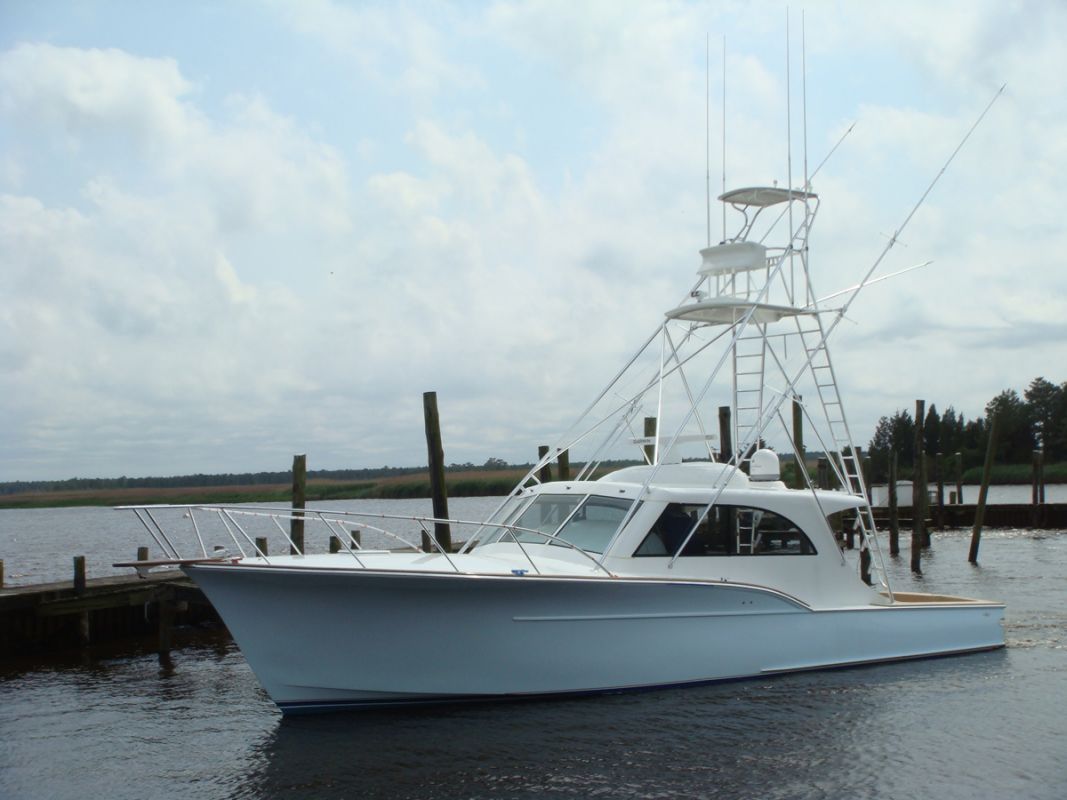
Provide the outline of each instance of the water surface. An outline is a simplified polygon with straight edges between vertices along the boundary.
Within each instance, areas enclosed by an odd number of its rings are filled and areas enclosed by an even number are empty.
[[[890,564],[896,588],[954,593],[1005,600],[1008,649],[983,654],[671,690],[562,701],[507,703],[388,713],[355,713],[283,719],[260,689],[239,652],[224,636],[181,633],[170,664],[144,649],[95,649],[60,663],[22,663],[0,667],[0,797],[7,798],[261,798],[879,798],[1027,798],[1059,800],[1067,796],[1067,723],[1064,712],[1067,659],[1067,532],[988,531],[983,538],[979,568],[966,564],[967,533],[936,534],[919,579],[908,572],[908,551]]]

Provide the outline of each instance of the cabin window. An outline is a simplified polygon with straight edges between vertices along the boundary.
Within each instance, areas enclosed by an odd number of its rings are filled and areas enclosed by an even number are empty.
[[[589,552],[602,553],[632,504],[631,499],[588,496],[542,494],[538,496],[508,523],[517,528],[533,529],[554,536]],[[526,531],[515,531],[515,538],[522,543],[551,543],[548,538]]]
[[[557,536],[583,550],[598,553],[602,553],[623,520],[633,501],[629,499],[589,496],[586,500],[567,522]]]
[[[536,530],[546,534],[554,534],[574,511],[583,499],[582,495],[567,495],[543,494],[537,496],[517,517],[508,523],[516,527]],[[545,542],[545,537],[529,533],[519,532],[520,541]]]
[[[672,556],[685,544],[680,556],[775,555],[813,555],[817,552],[808,538],[794,523],[774,512],[757,508],[723,505],[712,506],[691,537],[686,540],[704,509],[704,505],[672,503],[668,505],[635,552],[634,556]]]

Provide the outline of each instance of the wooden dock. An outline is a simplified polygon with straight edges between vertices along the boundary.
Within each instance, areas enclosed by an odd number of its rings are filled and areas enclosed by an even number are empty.
[[[218,620],[217,614],[197,587],[179,571],[154,572],[143,578],[133,575],[121,575],[26,586],[0,587],[0,658],[81,647],[92,643],[157,633],[160,653],[169,651],[172,626]]]
[[[1067,529],[1067,504],[1038,504],[1023,503],[986,505],[984,515],[984,526],[994,528]],[[943,506],[943,520],[939,520],[939,508],[935,503],[925,509],[927,525],[933,527],[968,528],[974,525],[977,508],[976,504],[947,504]],[[884,531],[888,526],[888,508],[880,506],[872,508],[878,529]],[[912,529],[912,510],[910,506],[899,507],[900,527]]]

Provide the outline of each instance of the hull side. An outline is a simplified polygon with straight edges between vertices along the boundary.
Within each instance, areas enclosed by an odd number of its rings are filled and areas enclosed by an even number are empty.
[[[876,606],[816,612],[785,596],[762,588],[724,583],[492,576],[405,574],[349,570],[336,572],[194,565],[186,569],[214,603],[264,688],[284,712],[343,706],[369,706],[604,692],[735,679],[769,674],[1003,647],[1002,606],[991,604]]]

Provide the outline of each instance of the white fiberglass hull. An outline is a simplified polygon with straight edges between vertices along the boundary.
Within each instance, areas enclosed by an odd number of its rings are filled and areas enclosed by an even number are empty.
[[[264,688],[285,713],[333,708],[602,692],[734,679],[777,673],[989,649],[1003,646],[1002,605],[969,601],[870,606],[815,611],[775,591],[737,584],[620,578],[469,575],[263,567],[240,565],[202,565],[185,567],[219,611]]]

